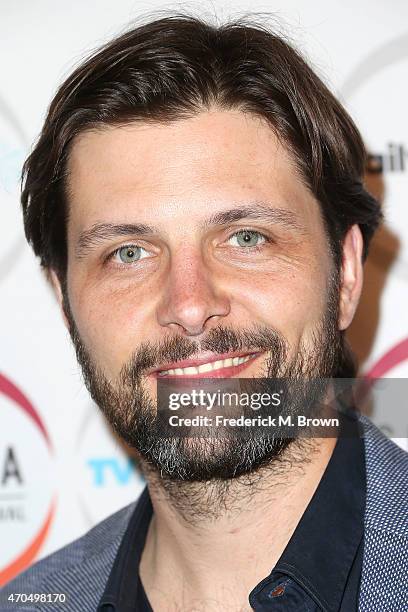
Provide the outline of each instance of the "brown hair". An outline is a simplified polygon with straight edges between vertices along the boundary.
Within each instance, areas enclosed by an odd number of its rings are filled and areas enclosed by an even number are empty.
[[[382,218],[379,204],[364,188],[362,181],[366,155],[360,134],[346,111],[302,58],[285,39],[262,26],[240,20],[216,27],[194,17],[179,15],[156,20],[133,29],[108,43],[78,67],[60,87],[52,101],[37,144],[24,164],[22,202],[26,237],[44,267],[56,269],[61,279],[65,279],[67,261],[66,226],[68,212],[65,191],[67,158],[74,137],[86,129],[135,121],[167,122],[191,116],[213,106],[225,109],[240,109],[264,118],[293,155],[304,181],[318,200],[325,223],[333,257],[338,267],[341,261],[342,242],[347,231],[354,223],[359,224],[364,240],[363,260],[367,255],[369,243]]]

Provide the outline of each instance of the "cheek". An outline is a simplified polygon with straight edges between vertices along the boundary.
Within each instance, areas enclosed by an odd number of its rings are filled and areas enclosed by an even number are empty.
[[[71,309],[82,340],[96,363],[103,369],[106,374],[116,377],[123,365],[138,347],[143,339],[148,338],[151,325],[152,309],[145,291],[142,299],[142,293],[131,286],[123,287],[119,290],[113,290],[107,286],[103,287],[88,284],[85,289],[76,288],[70,295]]]
[[[315,270],[314,274],[290,272],[284,275],[271,275],[265,274],[261,276],[252,275],[250,280],[236,287],[232,294],[236,296],[236,309],[240,311],[240,320],[248,320],[270,326],[281,332],[293,347],[297,347],[301,340],[305,340],[321,321],[326,309],[327,299],[326,277],[321,270]]]

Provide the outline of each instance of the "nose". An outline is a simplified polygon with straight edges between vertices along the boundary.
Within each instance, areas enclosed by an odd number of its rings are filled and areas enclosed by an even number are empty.
[[[208,330],[211,325],[219,324],[230,312],[230,300],[217,284],[214,275],[205,265],[201,256],[197,254],[188,256],[184,253],[180,253],[177,257],[173,257],[170,270],[166,280],[161,299],[157,311],[157,319],[161,326],[176,330],[190,336],[197,336]]]

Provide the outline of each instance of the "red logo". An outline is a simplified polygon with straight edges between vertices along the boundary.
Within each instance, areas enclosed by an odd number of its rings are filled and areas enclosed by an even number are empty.
[[[54,516],[56,503],[55,493],[45,513],[45,517],[39,527],[21,552],[13,559],[7,562],[6,566],[0,569],[0,586],[4,585],[29,566],[35,559],[46,539]],[[35,409],[29,400],[20,389],[7,378],[0,374],[0,393],[8,400],[28,417],[31,424],[34,424],[39,436],[52,456],[53,451],[49,436],[43,422]]]
[[[385,374],[404,361],[408,359],[408,338],[406,338],[387,351],[369,370],[365,375],[366,379],[382,378]]]

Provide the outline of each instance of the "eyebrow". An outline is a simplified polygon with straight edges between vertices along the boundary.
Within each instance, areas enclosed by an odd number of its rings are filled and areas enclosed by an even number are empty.
[[[264,221],[275,224],[281,225],[287,228],[301,233],[305,233],[306,229],[295,212],[281,208],[274,208],[266,203],[261,202],[257,202],[253,204],[216,213],[212,215],[204,221],[203,228],[210,228],[214,226],[219,226],[245,219],[258,220]],[[76,258],[82,258],[95,248],[102,243],[117,237],[124,236],[142,236],[158,234],[159,232],[158,228],[144,224],[118,224],[98,222],[82,232],[78,239],[76,249]]]

